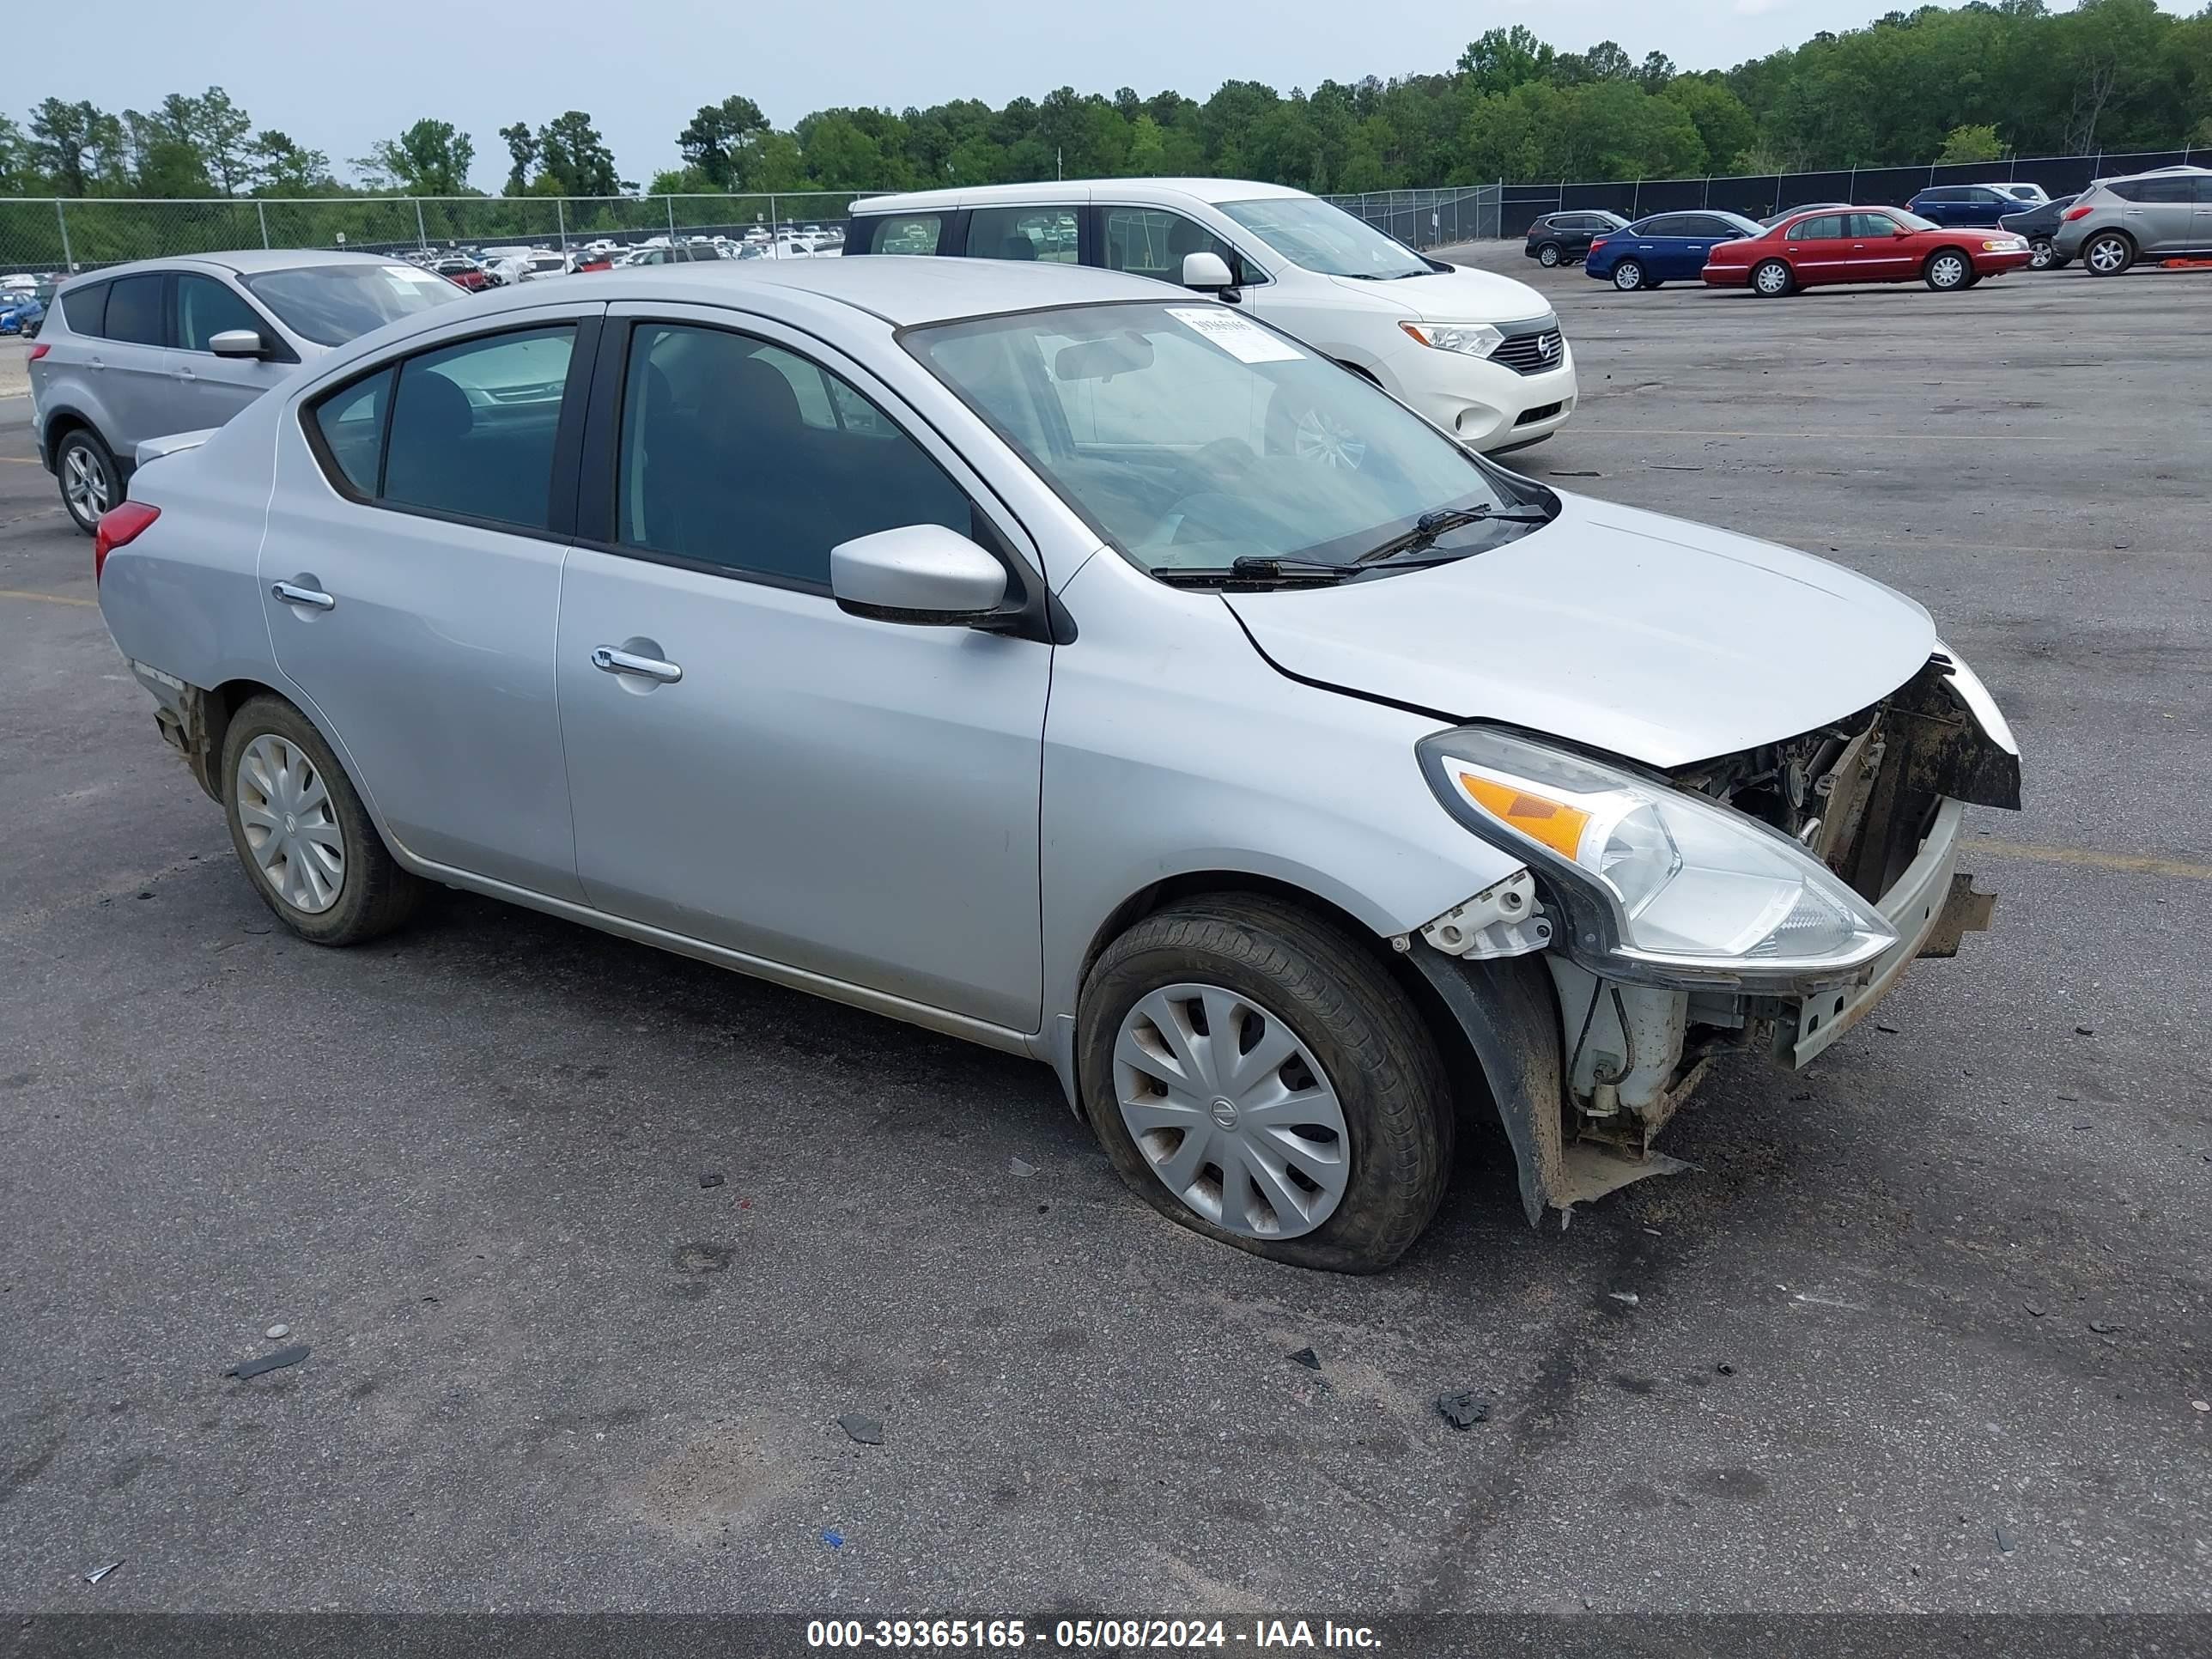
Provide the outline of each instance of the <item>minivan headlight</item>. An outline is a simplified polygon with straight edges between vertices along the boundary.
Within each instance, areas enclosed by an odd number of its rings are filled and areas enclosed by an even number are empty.
[[[1411,337],[1423,345],[1480,357],[1487,357],[1504,339],[1501,331],[1491,325],[1480,323],[1422,323],[1401,322],[1399,326]]]
[[[1789,984],[1845,975],[1890,947],[1898,936],[1885,917],[1794,841],[1746,814],[1650,778],[1493,728],[1468,727],[1431,736],[1417,746],[1430,785],[1445,807],[1476,834],[1530,863],[1571,912],[1565,931],[1571,953],[1587,958],[1603,957],[1647,980]]]

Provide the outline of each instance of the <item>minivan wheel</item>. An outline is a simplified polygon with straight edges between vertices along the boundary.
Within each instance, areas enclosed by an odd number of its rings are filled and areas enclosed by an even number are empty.
[[[1435,1215],[1449,1174],[1455,1130],[1449,1085],[1437,1050],[1411,1001],[1370,954],[1341,929],[1284,900],[1228,893],[1189,902],[1146,917],[1107,946],[1086,979],[1078,1014],[1078,1066],[1085,1111],[1122,1180],[1160,1212],[1208,1237],[1291,1265],[1358,1274],[1384,1270],[1413,1243]]]
[[[1972,285],[1972,268],[1966,255],[1954,249],[1943,248],[1930,255],[1924,270],[1924,280],[1929,289],[1942,292],[1954,291]]]
[[[1547,242],[1540,246],[1537,253],[1538,264],[1547,269],[1559,266],[1564,260],[1564,250],[1558,245]]]
[[[1757,294],[1766,297],[1780,297],[1790,293],[1795,285],[1793,274],[1785,262],[1777,259],[1760,263],[1751,273],[1750,284]]]
[[[2097,234],[2087,241],[2081,252],[2083,262],[2092,275],[2102,277],[2124,274],[2135,262],[2136,250],[2129,238],[2118,232],[2107,231]]]
[[[1612,277],[1613,285],[1619,290],[1626,292],[1635,291],[1645,286],[1646,273],[1640,262],[1632,258],[1625,258],[1615,265]]]
[[[226,732],[222,762],[226,817],[235,851],[259,896],[289,929],[310,943],[347,946],[375,938],[403,924],[419,907],[428,886],[394,861],[341,766],[319,732],[294,706],[273,695],[252,698],[233,714]]]
[[[119,470],[112,454],[95,432],[88,428],[76,428],[63,438],[55,454],[55,469],[68,514],[79,529],[88,535],[94,532],[101,516],[121,498]]]

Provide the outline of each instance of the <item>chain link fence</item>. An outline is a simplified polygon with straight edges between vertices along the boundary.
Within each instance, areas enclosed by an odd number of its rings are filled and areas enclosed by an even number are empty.
[[[351,249],[377,252],[517,245],[566,249],[603,240],[622,244],[720,235],[735,237],[753,228],[828,226],[848,216],[854,192],[779,192],[771,194],[588,198],[530,197],[148,199],[125,198],[0,198],[0,273],[65,274],[136,259],[253,248]]]
[[[566,249],[603,239],[620,244],[741,234],[754,228],[827,226],[845,219],[860,192],[805,192],[592,198],[528,197],[150,199],[0,198],[0,274],[59,275],[133,259],[245,248],[349,248],[377,252],[521,245]],[[1559,210],[1606,210],[1632,219],[1659,211],[1721,208],[1756,217],[1817,200],[1900,206],[1921,189],[1941,184],[2033,182],[2053,196],[2078,192],[2094,179],[2212,160],[2212,150],[2181,149],[2008,160],[1994,162],[1634,180],[1484,185],[1329,196],[1328,200],[1415,249],[1522,235],[1534,217]]]

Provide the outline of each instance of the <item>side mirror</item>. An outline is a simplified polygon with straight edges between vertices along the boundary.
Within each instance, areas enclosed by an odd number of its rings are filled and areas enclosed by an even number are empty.
[[[269,343],[258,331],[248,329],[236,329],[217,332],[209,338],[209,346],[211,352],[220,357],[261,359],[270,354]]]
[[[1898,238],[1904,238],[1913,234],[1910,228],[1893,224],[1893,236]]]
[[[830,550],[830,586],[837,605],[848,613],[878,621],[921,625],[973,626],[991,619],[1007,599],[1007,571],[996,557],[957,532],[939,525],[922,524],[877,532],[837,544]]]
[[[1218,292],[1236,286],[1234,278],[1225,261],[1215,252],[1201,251],[1186,254],[1182,263],[1181,278],[1182,286],[1200,292]]]

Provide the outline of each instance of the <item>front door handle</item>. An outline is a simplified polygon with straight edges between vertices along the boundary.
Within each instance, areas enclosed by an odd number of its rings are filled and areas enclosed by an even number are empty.
[[[602,672],[644,678],[661,684],[678,684],[684,676],[680,665],[661,659],[641,656],[606,646],[594,648],[591,655],[592,665]]]
[[[273,583],[271,588],[273,595],[285,603],[326,611],[334,608],[336,601],[333,596],[320,590],[281,580]]]

